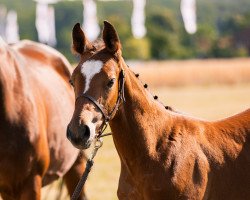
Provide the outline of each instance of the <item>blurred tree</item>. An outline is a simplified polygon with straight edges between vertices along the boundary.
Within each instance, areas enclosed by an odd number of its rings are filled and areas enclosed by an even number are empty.
[[[71,62],[76,61],[70,50],[71,49],[72,39],[71,32],[73,27],[77,22],[82,23],[83,19],[82,11],[83,7],[81,2],[79,1],[75,1],[77,2],[61,2],[56,4],[55,7],[56,28],[56,35],[58,43],[56,48],[66,56]]]
[[[158,59],[181,58],[206,57],[224,57],[243,56],[250,55],[250,42],[249,38],[250,32],[250,0],[209,0],[201,0],[197,1],[198,23],[198,30],[196,34],[192,35],[188,35],[184,30],[179,8],[181,1],[171,0],[155,0],[153,1],[147,1],[146,10],[146,19],[147,33],[146,37],[140,40],[134,39],[132,36],[130,23],[133,3],[130,1],[110,1],[112,2],[97,1],[97,6],[98,18],[102,28],[103,20],[107,19],[114,24],[120,36],[123,46],[123,53],[126,59]],[[56,48],[69,58],[71,62],[75,60],[70,51],[71,42],[71,31],[74,24],[78,22],[82,23],[83,9],[81,1],[62,1],[55,5],[56,25],[56,32],[58,44]],[[0,0],[0,3],[6,6],[8,10],[13,9],[17,11],[18,15],[19,28],[21,39],[26,39],[37,40],[37,34],[35,26],[35,11],[36,5],[33,0]]]
[[[250,13],[247,12],[246,14],[240,14],[233,16],[232,16],[228,19],[224,21],[220,21],[219,32],[220,30],[220,35],[217,40],[217,41],[214,45],[213,49],[212,49],[214,58],[215,57],[224,57],[245,56],[250,55],[250,42],[249,38],[250,34]]]
[[[155,8],[148,11],[146,24],[147,28],[147,36],[150,42],[150,47],[151,47],[150,51],[152,57],[157,59],[176,58],[180,58],[184,55],[182,55],[183,49],[180,43],[179,34],[180,26],[179,28],[180,23],[175,19],[177,18],[174,14],[174,12],[167,8],[163,7],[155,7]]]
[[[145,60],[150,59],[150,49],[149,42],[147,38],[137,39],[131,37],[123,43],[123,47],[124,51],[123,50],[123,55],[125,59],[136,59]]]
[[[8,10],[12,10],[11,9],[16,11],[18,15],[18,19],[20,38],[22,39],[26,39],[37,40],[37,34],[35,24],[35,8],[36,4],[34,1],[30,0],[24,0],[20,1],[12,0],[0,0],[0,6],[1,4],[4,5]],[[24,12],[24,8],[30,8],[25,10]]]
[[[237,17],[233,18],[232,22],[234,30],[232,31],[233,39],[233,44],[236,49],[235,55],[238,56],[245,56],[246,54],[250,55],[250,14],[248,11],[246,14],[242,14],[241,16],[238,15]]]
[[[193,47],[195,50],[196,56],[200,58],[206,58],[211,57],[211,49],[217,38],[217,36],[216,29],[210,25],[204,24],[200,25],[199,24],[197,32],[194,36],[194,47]]]

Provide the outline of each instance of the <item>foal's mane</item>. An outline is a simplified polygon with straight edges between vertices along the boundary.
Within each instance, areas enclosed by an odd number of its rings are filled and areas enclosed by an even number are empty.
[[[94,46],[95,50],[95,51],[99,51],[104,48],[105,48],[105,46],[104,41],[100,38],[99,38],[94,41],[90,43]],[[74,44],[72,44],[71,51],[74,55],[78,55],[79,54],[74,48]]]
[[[93,43],[92,41],[92,44],[96,49],[98,51],[104,48],[105,46],[104,41],[100,38],[96,39]]]
[[[146,88],[148,92],[152,95],[154,100],[158,101],[161,105],[165,107],[165,109],[170,111],[176,113],[180,114],[181,112],[178,111],[173,108],[174,107],[169,106],[165,106],[159,99],[157,95],[153,95],[152,93],[148,88],[148,84],[143,84],[143,83],[139,78],[139,74],[134,73],[130,68],[128,65],[126,66],[132,71],[135,76],[136,76],[138,82],[139,81],[143,86],[145,90]]]

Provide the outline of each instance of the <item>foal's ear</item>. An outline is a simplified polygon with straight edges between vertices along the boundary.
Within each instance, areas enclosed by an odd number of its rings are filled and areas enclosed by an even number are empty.
[[[104,42],[106,47],[110,52],[115,53],[116,53],[121,50],[121,44],[117,33],[115,29],[108,21],[104,21],[103,39]]]
[[[80,26],[80,23],[78,23],[73,27],[72,34],[73,43],[72,47],[73,51],[79,54],[83,54],[85,51],[92,50],[94,48],[92,44],[88,41],[83,31]]]

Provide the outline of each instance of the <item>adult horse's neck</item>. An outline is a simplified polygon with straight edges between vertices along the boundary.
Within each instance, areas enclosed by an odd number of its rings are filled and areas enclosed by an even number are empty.
[[[142,83],[138,80],[134,74],[128,67],[124,65],[123,67],[125,71],[125,97],[126,101],[122,104],[115,117],[110,123],[111,128],[113,133],[114,142],[116,146],[117,150],[122,162],[126,163],[129,168],[134,168],[131,166],[137,163],[135,162],[142,162],[149,159],[157,159],[157,154],[156,150],[159,145],[159,141],[157,141],[158,135],[166,135],[170,132],[171,126],[171,117],[170,112],[165,110],[165,107],[155,100],[151,94],[143,87]]]
[[[1,99],[0,106],[1,110],[0,111],[0,119],[5,121],[7,117],[11,121],[17,120],[19,114],[25,101],[22,94],[25,92],[24,86],[25,84],[23,78],[24,74],[22,70],[22,66],[18,66],[21,65],[17,61],[18,58],[20,58],[18,54],[6,44],[2,41],[0,41],[0,53],[1,57],[0,62],[0,101]]]

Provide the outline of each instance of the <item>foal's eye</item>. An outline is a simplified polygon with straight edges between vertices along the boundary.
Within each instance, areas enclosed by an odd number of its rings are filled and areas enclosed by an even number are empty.
[[[69,82],[71,85],[72,86],[74,87],[73,81],[70,79]]]
[[[110,79],[107,85],[108,88],[110,88],[114,85],[115,81],[115,78],[111,78],[113,79]]]

